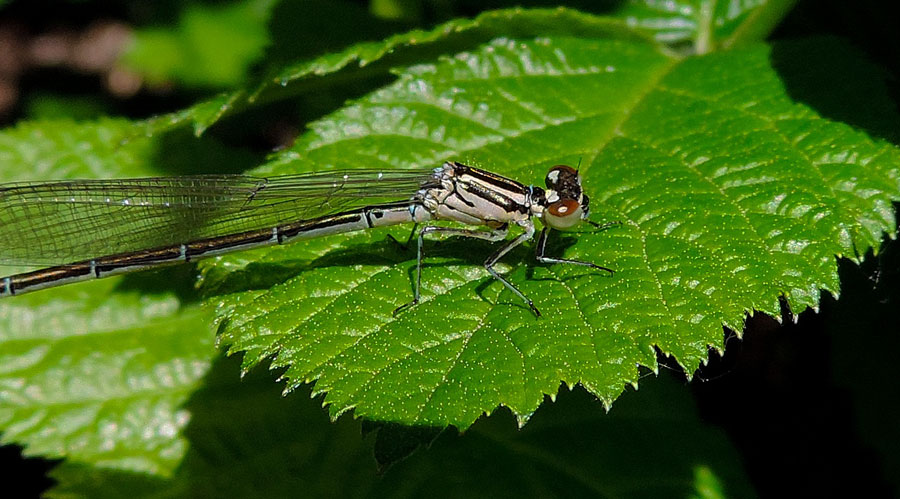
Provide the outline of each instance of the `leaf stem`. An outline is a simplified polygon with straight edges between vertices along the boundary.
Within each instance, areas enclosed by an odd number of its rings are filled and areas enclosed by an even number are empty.
[[[700,55],[708,53],[711,49],[712,41],[712,35],[716,0],[701,1],[698,12],[698,20],[697,35],[695,43],[695,50],[696,54]]]

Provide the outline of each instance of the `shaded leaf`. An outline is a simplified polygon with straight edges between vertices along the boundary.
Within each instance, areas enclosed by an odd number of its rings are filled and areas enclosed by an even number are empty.
[[[900,301],[900,241],[887,241],[876,259],[870,253],[860,266],[843,260],[839,268],[842,281],[846,289],[840,300],[824,304],[822,321],[827,335],[824,343],[831,354],[829,364],[823,368],[838,387],[838,393],[844,397],[841,404],[851,416],[845,416],[850,427],[846,431],[862,441],[861,450],[857,455],[850,454],[847,459],[855,459],[859,466],[871,470],[870,489],[888,495],[897,495],[900,491],[900,477],[895,471],[900,468],[900,451],[894,443],[900,439],[900,432],[892,416],[900,412],[900,387],[895,383],[884,383],[893,377],[894,354],[900,346],[900,338],[895,334],[897,305]],[[871,344],[879,344],[880,348],[872,349]]]
[[[473,19],[459,19],[450,21],[430,30],[416,30],[392,36],[384,40],[359,43],[340,51],[291,65],[253,89],[225,93],[184,110],[151,120],[151,125],[159,130],[177,126],[190,125],[198,135],[225,116],[262,103],[285,99],[305,91],[314,90],[323,77],[342,72],[341,78],[358,78],[387,73],[393,66],[433,60],[440,54],[453,53],[461,49],[475,47],[497,36],[531,36],[556,34],[599,37],[608,36],[627,39],[644,39],[643,35],[630,29],[621,21],[593,16],[562,8],[552,10],[544,9],[511,9],[486,12]]]
[[[183,465],[170,479],[148,479],[115,470],[87,469],[65,463],[52,473],[61,484],[48,495],[52,497],[120,497],[134,491],[166,497],[279,497],[295,495],[298,490],[315,497],[458,497],[462,494],[497,497],[530,497],[602,495],[626,495],[639,497],[686,496],[714,480],[732,498],[753,495],[736,454],[724,435],[699,423],[688,388],[669,374],[647,381],[638,393],[628,393],[609,415],[596,400],[582,390],[560,392],[557,402],[541,406],[528,428],[518,429],[513,418],[505,411],[479,421],[466,434],[446,430],[429,448],[423,448],[379,475],[373,455],[373,437],[361,437],[361,423],[348,415],[331,424],[320,407],[321,398],[310,399],[305,387],[283,398],[269,375],[257,370],[237,381],[237,361],[216,362],[204,385],[185,406],[194,415],[185,432],[191,443]]]

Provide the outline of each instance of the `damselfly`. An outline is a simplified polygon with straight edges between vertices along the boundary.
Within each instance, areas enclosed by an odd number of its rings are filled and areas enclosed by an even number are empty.
[[[544,224],[535,249],[538,262],[582,265],[611,273],[610,269],[588,262],[545,256],[547,236],[550,229],[567,230],[586,220],[599,228],[605,227],[589,221],[589,198],[583,194],[579,172],[565,164],[552,167],[546,177],[546,189],[521,183],[487,171],[449,161],[437,169],[384,171],[350,170],[266,177],[231,175],[9,183],[0,185],[0,264],[53,266],[0,279],[0,296],[15,295],[72,282],[189,261],[233,251],[358,230],[406,223],[423,224],[418,233],[417,267],[413,301],[397,310],[419,303],[425,235],[440,233],[497,241],[506,239],[510,225],[518,225],[524,231],[503,244],[483,263],[488,272],[529,305],[536,316],[541,314],[530,299],[494,268],[499,259],[536,234],[533,218],[540,218]],[[438,219],[487,228],[481,230],[433,225]]]

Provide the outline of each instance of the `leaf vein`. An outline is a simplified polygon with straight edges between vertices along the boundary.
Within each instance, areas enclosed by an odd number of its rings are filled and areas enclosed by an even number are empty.
[[[804,159],[808,165],[816,171],[820,180],[826,178],[817,161],[816,161],[800,148],[794,146],[785,134],[776,125],[776,121],[767,116],[752,112],[746,108],[742,108],[719,101],[708,96],[701,96],[689,91],[660,85],[659,89],[679,96],[718,105],[738,114],[751,116],[768,125],[766,129]],[[857,225],[853,223],[859,218],[859,210],[838,203],[824,204],[822,206],[839,213],[840,224],[845,230]],[[833,200],[838,199],[837,193],[831,184],[823,181],[819,184],[829,191]],[[833,240],[840,247],[840,234],[832,233]],[[797,120],[801,119],[811,122],[818,121],[811,118],[791,117],[790,120]]]

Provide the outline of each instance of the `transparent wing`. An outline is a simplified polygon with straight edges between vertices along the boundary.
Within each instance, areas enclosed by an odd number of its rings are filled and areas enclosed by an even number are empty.
[[[268,228],[294,221],[316,218],[367,205],[409,199],[422,187],[433,181],[433,169],[391,171],[349,170],[267,177],[234,175],[62,181],[0,184],[0,263],[18,265],[56,265],[112,254],[172,245],[215,236]]]

